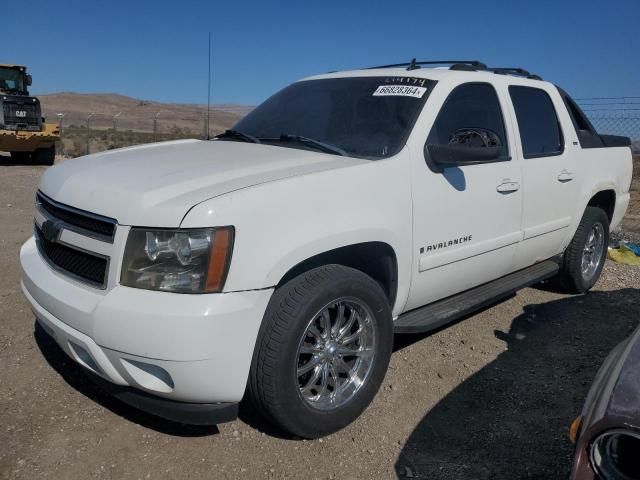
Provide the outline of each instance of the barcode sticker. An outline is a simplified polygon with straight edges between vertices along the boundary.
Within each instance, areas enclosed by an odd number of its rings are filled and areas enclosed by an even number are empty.
[[[372,95],[375,96],[404,96],[417,98],[421,98],[428,89],[424,87],[411,86],[403,85],[386,85],[384,86],[379,86]]]

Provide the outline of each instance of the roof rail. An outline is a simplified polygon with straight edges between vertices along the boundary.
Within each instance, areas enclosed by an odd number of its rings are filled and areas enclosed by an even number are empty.
[[[525,77],[529,79],[542,80],[542,79],[539,75],[533,74],[526,70],[521,68],[503,67],[490,67],[485,70],[493,72],[497,74],[509,75],[513,75]]]
[[[409,62],[369,67],[366,69],[379,69],[405,67],[409,71],[417,69],[424,65],[449,65],[449,70],[474,71],[485,71],[505,75],[512,75],[525,77],[529,79],[542,80],[541,76],[531,73],[524,69],[516,67],[487,67],[487,65],[477,60],[449,60],[427,61],[417,61],[415,57]]]
[[[418,61],[414,58],[409,62],[377,66],[373,67],[368,67],[368,69],[377,69],[388,68],[407,67],[407,70],[414,70],[419,68],[423,65],[451,65],[451,69],[483,70],[487,68],[485,64],[476,60],[453,60],[425,61]]]

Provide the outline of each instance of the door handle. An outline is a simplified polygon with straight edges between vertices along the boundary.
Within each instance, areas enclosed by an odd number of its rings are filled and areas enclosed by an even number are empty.
[[[512,193],[519,190],[520,188],[520,183],[512,181],[508,179],[504,179],[501,184],[497,186],[496,190],[500,193],[505,194]]]
[[[565,183],[571,181],[574,177],[573,173],[567,170],[562,170],[558,176],[557,178],[559,182]]]

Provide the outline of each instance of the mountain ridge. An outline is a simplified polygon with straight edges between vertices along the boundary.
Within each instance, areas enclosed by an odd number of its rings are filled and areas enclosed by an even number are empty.
[[[62,122],[64,126],[76,125],[81,126],[90,123],[91,128],[112,128],[115,123],[117,128],[151,132],[155,126],[160,132],[171,128],[177,128],[200,132],[205,128],[207,105],[161,102],[152,100],[140,99],[117,93],[93,93],[59,92],[35,95],[40,99],[43,114],[49,122]],[[253,108],[252,106],[229,104],[211,105],[211,132],[218,132],[230,127]]]

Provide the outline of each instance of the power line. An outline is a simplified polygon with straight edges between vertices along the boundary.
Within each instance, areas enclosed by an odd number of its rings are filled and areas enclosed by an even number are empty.
[[[581,101],[580,105],[589,106],[601,106],[620,105],[624,106],[635,105],[640,105],[640,102],[614,102],[592,103],[582,103]]]
[[[575,98],[576,101],[582,101],[587,100],[585,101],[594,100],[612,100],[633,99],[640,99],[640,96],[622,96],[618,97],[593,97]]]
[[[636,111],[640,111],[640,108],[595,108],[591,109],[585,109],[582,111],[587,112],[603,111],[606,112],[617,112]]]

